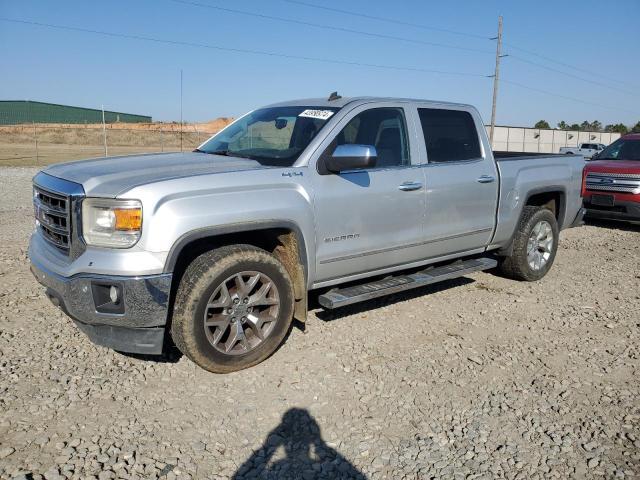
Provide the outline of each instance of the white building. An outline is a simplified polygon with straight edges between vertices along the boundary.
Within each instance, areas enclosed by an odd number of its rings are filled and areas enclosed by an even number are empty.
[[[500,151],[526,152],[559,153],[560,147],[575,147],[582,143],[600,143],[607,145],[621,137],[620,133],[612,133],[581,131],[567,131],[555,129],[543,129],[501,126],[496,126],[493,141],[493,150]],[[486,126],[488,134],[490,134],[490,126]]]

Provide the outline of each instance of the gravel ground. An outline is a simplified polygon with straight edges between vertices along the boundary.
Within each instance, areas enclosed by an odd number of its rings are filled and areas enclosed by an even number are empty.
[[[209,375],[176,353],[161,360],[126,356],[91,344],[44,296],[28,270],[27,243],[32,226],[29,182],[35,169],[0,169],[0,187],[3,197],[0,216],[0,478],[168,478],[446,478],[461,479],[484,478],[640,478],[640,349],[640,227],[602,223],[564,232],[555,265],[549,275],[539,283],[518,283],[483,272],[437,287],[375,301],[331,313],[317,309],[311,312],[306,333],[294,328],[286,344],[269,360],[251,369],[228,375]]]

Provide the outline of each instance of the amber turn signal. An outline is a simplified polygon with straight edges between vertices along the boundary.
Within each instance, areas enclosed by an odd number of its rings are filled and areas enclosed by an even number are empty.
[[[122,231],[138,231],[141,229],[142,219],[142,211],[138,208],[133,208],[121,209],[117,208],[113,210],[115,217],[115,230]]]

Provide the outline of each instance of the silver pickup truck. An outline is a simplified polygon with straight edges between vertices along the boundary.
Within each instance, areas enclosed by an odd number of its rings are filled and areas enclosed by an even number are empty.
[[[309,291],[315,290],[320,306],[330,309],[496,267],[515,280],[538,281],[552,268],[561,230],[582,223],[583,157],[562,155],[494,157],[479,113],[472,106],[420,100],[381,98],[342,98],[334,94],[327,99],[309,99],[276,104],[250,112],[191,152],[126,156],[51,165],[34,177],[35,229],[28,248],[32,271],[49,296],[93,342],[124,352],[158,354],[173,343],[196,364],[212,372],[230,372],[260,363],[277,349],[295,320],[306,321]]]

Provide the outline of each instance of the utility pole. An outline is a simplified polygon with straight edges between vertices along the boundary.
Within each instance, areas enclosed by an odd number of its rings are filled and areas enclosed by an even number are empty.
[[[181,68],[180,73],[180,150],[182,153],[183,149],[183,71]]]
[[[499,72],[500,60],[503,55],[501,55],[502,43],[503,17],[499,15],[498,29],[498,33],[497,37],[494,37],[490,40],[497,40],[495,67],[494,76],[492,110],[491,119],[490,140],[491,146],[493,149],[493,143],[496,118],[496,108],[498,91],[499,81]]]

